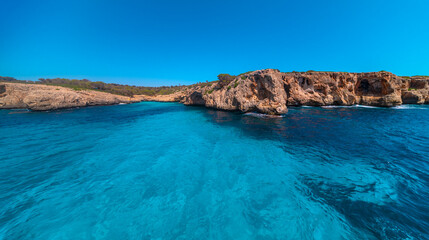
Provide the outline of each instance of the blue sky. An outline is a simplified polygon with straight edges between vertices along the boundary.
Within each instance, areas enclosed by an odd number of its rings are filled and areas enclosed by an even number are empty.
[[[152,0],[148,1],[70,0],[34,1],[0,0],[1,17],[0,24],[0,75],[33,80],[43,77],[87,78],[91,80],[149,86],[185,84],[208,80],[215,80],[219,73],[237,74],[251,70],[275,68],[285,71],[323,70],[360,72],[386,70],[399,75],[429,75],[429,0],[354,1],[338,0],[266,1],[187,1]]]

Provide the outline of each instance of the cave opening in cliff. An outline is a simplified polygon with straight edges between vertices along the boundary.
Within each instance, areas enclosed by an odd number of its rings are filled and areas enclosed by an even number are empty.
[[[364,79],[359,82],[358,81],[358,85],[357,89],[359,93],[367,94],[369,91],[370,85],[368,80],[366,79]]]

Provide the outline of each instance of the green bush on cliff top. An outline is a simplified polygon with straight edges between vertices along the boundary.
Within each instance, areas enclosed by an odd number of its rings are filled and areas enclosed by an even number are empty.
[[[218,77],[220,86],[222,87],[227,85],[232,81],[234,80],[235,76],[228,74],[220,74],[216,77]]]

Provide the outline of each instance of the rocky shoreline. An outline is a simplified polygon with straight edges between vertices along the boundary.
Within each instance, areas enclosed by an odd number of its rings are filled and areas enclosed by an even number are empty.
[[[187,105],[202,105],[218,109],[229,110],[235,110],[243,112],[256,112],[270,114],[283,114],[287,112],[287,106],[304,106],[353,105],[357,104],[362,105],[389,107],[397,106],[403,104],[429,104],[429,77],[400,77],[388,72],[351,73],[341,72],[301,72],[283,73],[274,69],[265,69],[251,72],[237,76],[230,82],[222,87],[219,82],[210,86],[198,87],[187,91],[180,101]]]
[[[129,97],[91,90],[83,90],[79,91],[68,88],[40,84],[0,83],[0,109],[24,108],[36,111],[43,111],[67,108],[140,102],[145,101],[180,102],[186,105],[200,105],[212,108],[225,110],[247,112],[256,112],[275,115],[287,113],[287,106],[296,106],[361,105],[388,107],[397,106],[403,104],[429,104],[429,77],[400,77],[388,72],[351,73],[343,72],[300,72],[284,73],[274,69],[266,69],[246,73],[234,77],[228,81],[220,81],[183,87],[183,89],[172,94],[151,96],[139,95]]]
[[[85,90],[77,91],[69,88],[36,84],[8,83],[0,83],[0,109],[27,109],[35,111],[43,111],[90,106],[111,105],[123,103],[131,103],[143,101],[141,97],[137,96],[131,98],[102,92]]]

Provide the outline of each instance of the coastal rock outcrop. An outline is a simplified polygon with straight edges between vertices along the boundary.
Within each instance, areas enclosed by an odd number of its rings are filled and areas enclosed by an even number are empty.
[[[146,95],[135,95],[131,97],[90,90],[84,90],[78,91],[68,88],[49,85],[0,82],[0,108],[25,108],[38,111],[99,105],[107,105],[145,101],[180,102],[186,105],[199,105],[217,109],[246,112],[257,112],[276,115],[287,113],[287,106],[299,106],[354,105],[354,104],[389,107],[405,104],[429,104],[429,77],[420,76],[408,77],[401,77],[385,71],[362,73],[332,72],[317,72],[313,71],[285,73],[275,69],[266,69],[249,72],[235,76],[220,74],[227,77],[218,81],[202,83],[182,87],[177,91],[171,94],[150,96]]]
[[[179,102],[183,99],[184,95],[185,94],[181,91],[179,91],[174,93],[166,95],[157,95],[153,96],[145,95],[135,95],[134,97],[139,100],[142,101],[147,101],[166,102]]]
[[[287,106],[297,106],[352,105],[357,104],[364,105],[388,107],[396,106],[405,103],[413,103],[420,104],[429,103],[429,78],[408,78],[400,77],[388,72],[351,73],[343,72],[299,72],[283,73],[274,69],[267,69],[241,74],[227,84],[218,82],[211,85],[191,89],[185,92],[182,101],[185,105],[202,105],[218,109],[229,110],[236,110],[244,112],[258,112],[270,114],[282,114],[287,112]]]
[[[402,100],[403,104],[429,104],[429,79],[428,79],[424,77],[414,77],[412,78],[406,78],[402,80]]]
[[[133,97],[133,98],[95,91],[90,91],[86,90],[78,91],[69,88],[36,84],[8,83],[0,83],[0,108],[7,109],[24,108],[37,111],[53,110],[58,109],[78,107],[101,105],[109,105],[123,103],[129,103],[141,101],[141,97]]]
[[[186,94],[182,102],[187,105],[204,105],[213,108],[227,110],[238,110],[244,112],[251,112],[253,111],[271,114],[279,114],[286,113],[287,109],[286,105],[287,97],[286,93],[283,88],[283,83],[281,73],[270,70],[268,71],[261,71],[256,74],[250,74],[242,78],[238,77],[226,86],[220,87],[218,82],[212,86],[193,90],[192,90]]]

